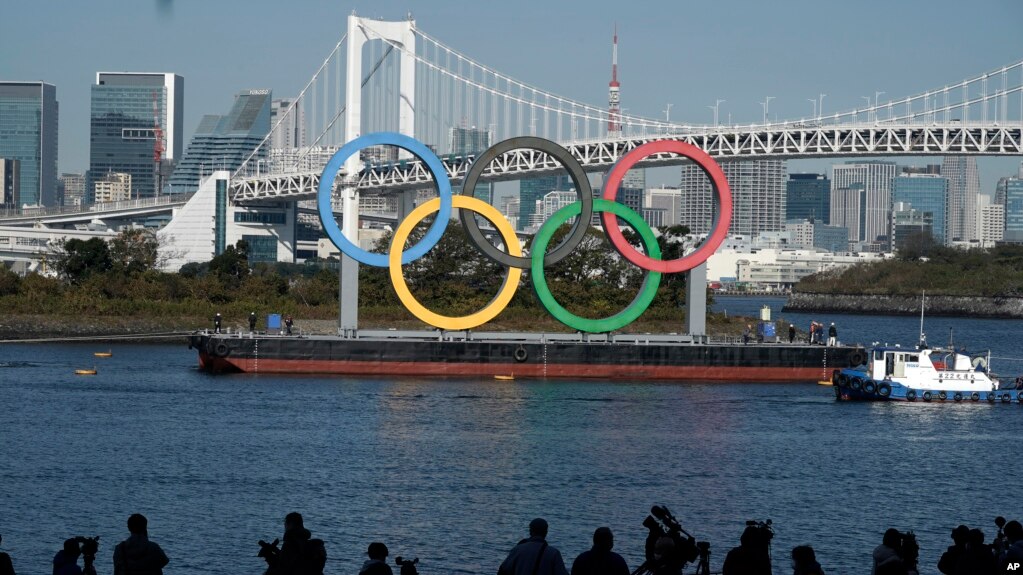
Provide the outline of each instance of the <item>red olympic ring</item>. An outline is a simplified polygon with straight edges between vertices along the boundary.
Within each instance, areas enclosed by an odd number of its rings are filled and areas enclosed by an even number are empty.
[[[664,273],[677,273],[687,271],[703,263],[716,251],[727,235],[732,216],[732,197],[726,177],[718,164],[706,152],[695,146],[678,140],[659,140],[640,145],[622,157],[612,168],[605,183],[603,194],[604,200],[615,201],[619,186],[627,171],[642,159],[658,153],[671,152],[693,160],[711,179],[713,190],[719,201],[718,214],[711,234],[698,250],[679,259],[666,261],[651,258],[638,252],[624,237],[618,225],[616,216],[610,212],[601,212],[601,218],[605,232],[615,249],[626,259],[642,269]]]

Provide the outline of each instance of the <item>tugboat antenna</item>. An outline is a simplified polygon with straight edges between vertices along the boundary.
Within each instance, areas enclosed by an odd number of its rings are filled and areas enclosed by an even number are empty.
[[[922,293],[921,309],[920,326],[920,332],[918,348],[922,349],[926,348],[926,336],[924,330],[924,311],[926,298],[926,294],[925,289]]]

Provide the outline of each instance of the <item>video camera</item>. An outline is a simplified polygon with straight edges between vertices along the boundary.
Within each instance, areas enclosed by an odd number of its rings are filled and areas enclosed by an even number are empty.
[[[764,521],[748,520],[746,522],[747,529],[753,528],[752,533],[756,534],[757,539],[756,543],[769,548],[774,535],[774,531],[771,518]]]
[[[260,547],[260,551],[257,555],[258,558],[263,558],[269,566],[273,566],[280,552],[279,546],[280,540],[275,538],[271,544],[263,540],[259,540],[258,543]]]
[[[400,567],[399,575],[419,575],[416,566],[420,560],[417,557],[412,560],[405,560],[400,556],[395,556],[395,564]]]
[[[651,508],[651,512],[642,523],[649,531],[645,546],[646,561],[631,574],[640,575],[651,573],[679,573],[686,564],[701,558],[701,566],[707,559],[709,563],[710,546],[708,542],[697,542],[693,536],[682,528],[680,524],[666,507],[656,505]]]
[[[87,537],[78,536],[74,538],[75,542],[79,544],[81,553],[86,562],[91,562],[95,557],[98,552],[98,549],[100,536],[96,536],[91,538]]]
[[[908,531],[904,533],[900,533],[900,545],[899,554],[904,564],[908,569],[915,570],[918,562],[919,554],[919,547],[914,531]]]

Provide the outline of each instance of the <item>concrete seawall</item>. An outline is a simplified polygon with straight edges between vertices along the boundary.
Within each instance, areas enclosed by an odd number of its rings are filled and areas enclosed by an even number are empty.
[[[921,298],[916,296],[858,295],[800,293],[792,293],[782,311],[799,312],[820,312],[862,314],[916,315],[920,314]],[[1002,318],[1023,318],[1023,298],[1015,297],[995,298],[927,295],[925,314],[936,316],[956,316]]]

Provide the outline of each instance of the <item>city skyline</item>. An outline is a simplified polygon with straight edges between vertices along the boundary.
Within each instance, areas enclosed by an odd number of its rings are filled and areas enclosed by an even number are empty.
[[[821,100],[825,113],[862,107],[864,98],[900,97],[937,88],[1020,58],[1014,23],[1023,20],[1023,5],[1005,0],[978,2],[970,12],[957,11],[956,26],[963,33],[943,39],[940,52],[921,53],[918,48],[929,44],[933,27],[947,22],[953,2],[937,2],[926,11],[868,1],[852,11],[803,2],[789,2],[784,9],[751,2],[732,2],[732,8],[662,5],[659,9],[632,13],[600,8],[611,3],[593,3],[583,12],[569,6],[523,3],[514,6],[437,4],[426,8],[395,2],[354,2],[344,7],[325,2],[304,2],[305,9],[279,14],[270,2],[255,0],[242,11],[233,6],[159,3],[68,5],[46,0],[32,7],[53,4],[49,25],[40,31],[18,26],[0,39],[0,50],[19,56],[6,63],[4,80],[41,79],[57,86],[61,102],[60,172],[82,172],[88,165],[88,92],[91,78],[100,70],[167,70],[187,78],[183,141],[190,141],[202,115],[218,112],[224,100],[243,90],[266,86],[281,96],[295,95],[343,32],[345,16],[353,10],[363,15],[399,20],[411,11],[420,28],[512,77],[597,106],[607,98],[613,28],[617,22],[622,112],[660,119],[670,110],[672,120],[708,124],[712,118],[708,106],[721,99],[720,122],[758,122],[769,108],[770,118],[793,119],[812,116],[810,97]],[[981,193],[992,194],[998,177],[1015,173],[1013,159],[980,158]],[[281,34],[253,35],[250,30],[263,28],[272,13],[274,29],[303,29],[301,45],[283,40]],[[55,53],[83,25],[97,32],[87,45]],[[801,160],[790,162],[790,172],[823,171],[829,160]],[[678,170],[652,171],[652,185],[677,182]],[[800,34],[773,34],[769,44],[756,32],[798,29]],[[29,19],[28,6],[12,6],[9,17]],[[514,31],[529,25],[533,42],[522,43]],[[681,23],[686,27],[682,42],[666,42]],[[535,25],[558,20],[576,22],[571,28]],[[462,26],[463,22],[498,22],[507,27]],[[695,48],[716,43],[720,48],[694,57]],[[903,165],[929,161],[922,158],[892,159]],[[721,43],[722,25],[735,32]],[[214,52],[202,38],[219,38]],[[970,49],[983,37],[985,51]],[[872,7],[884,6],[882,19]]]

